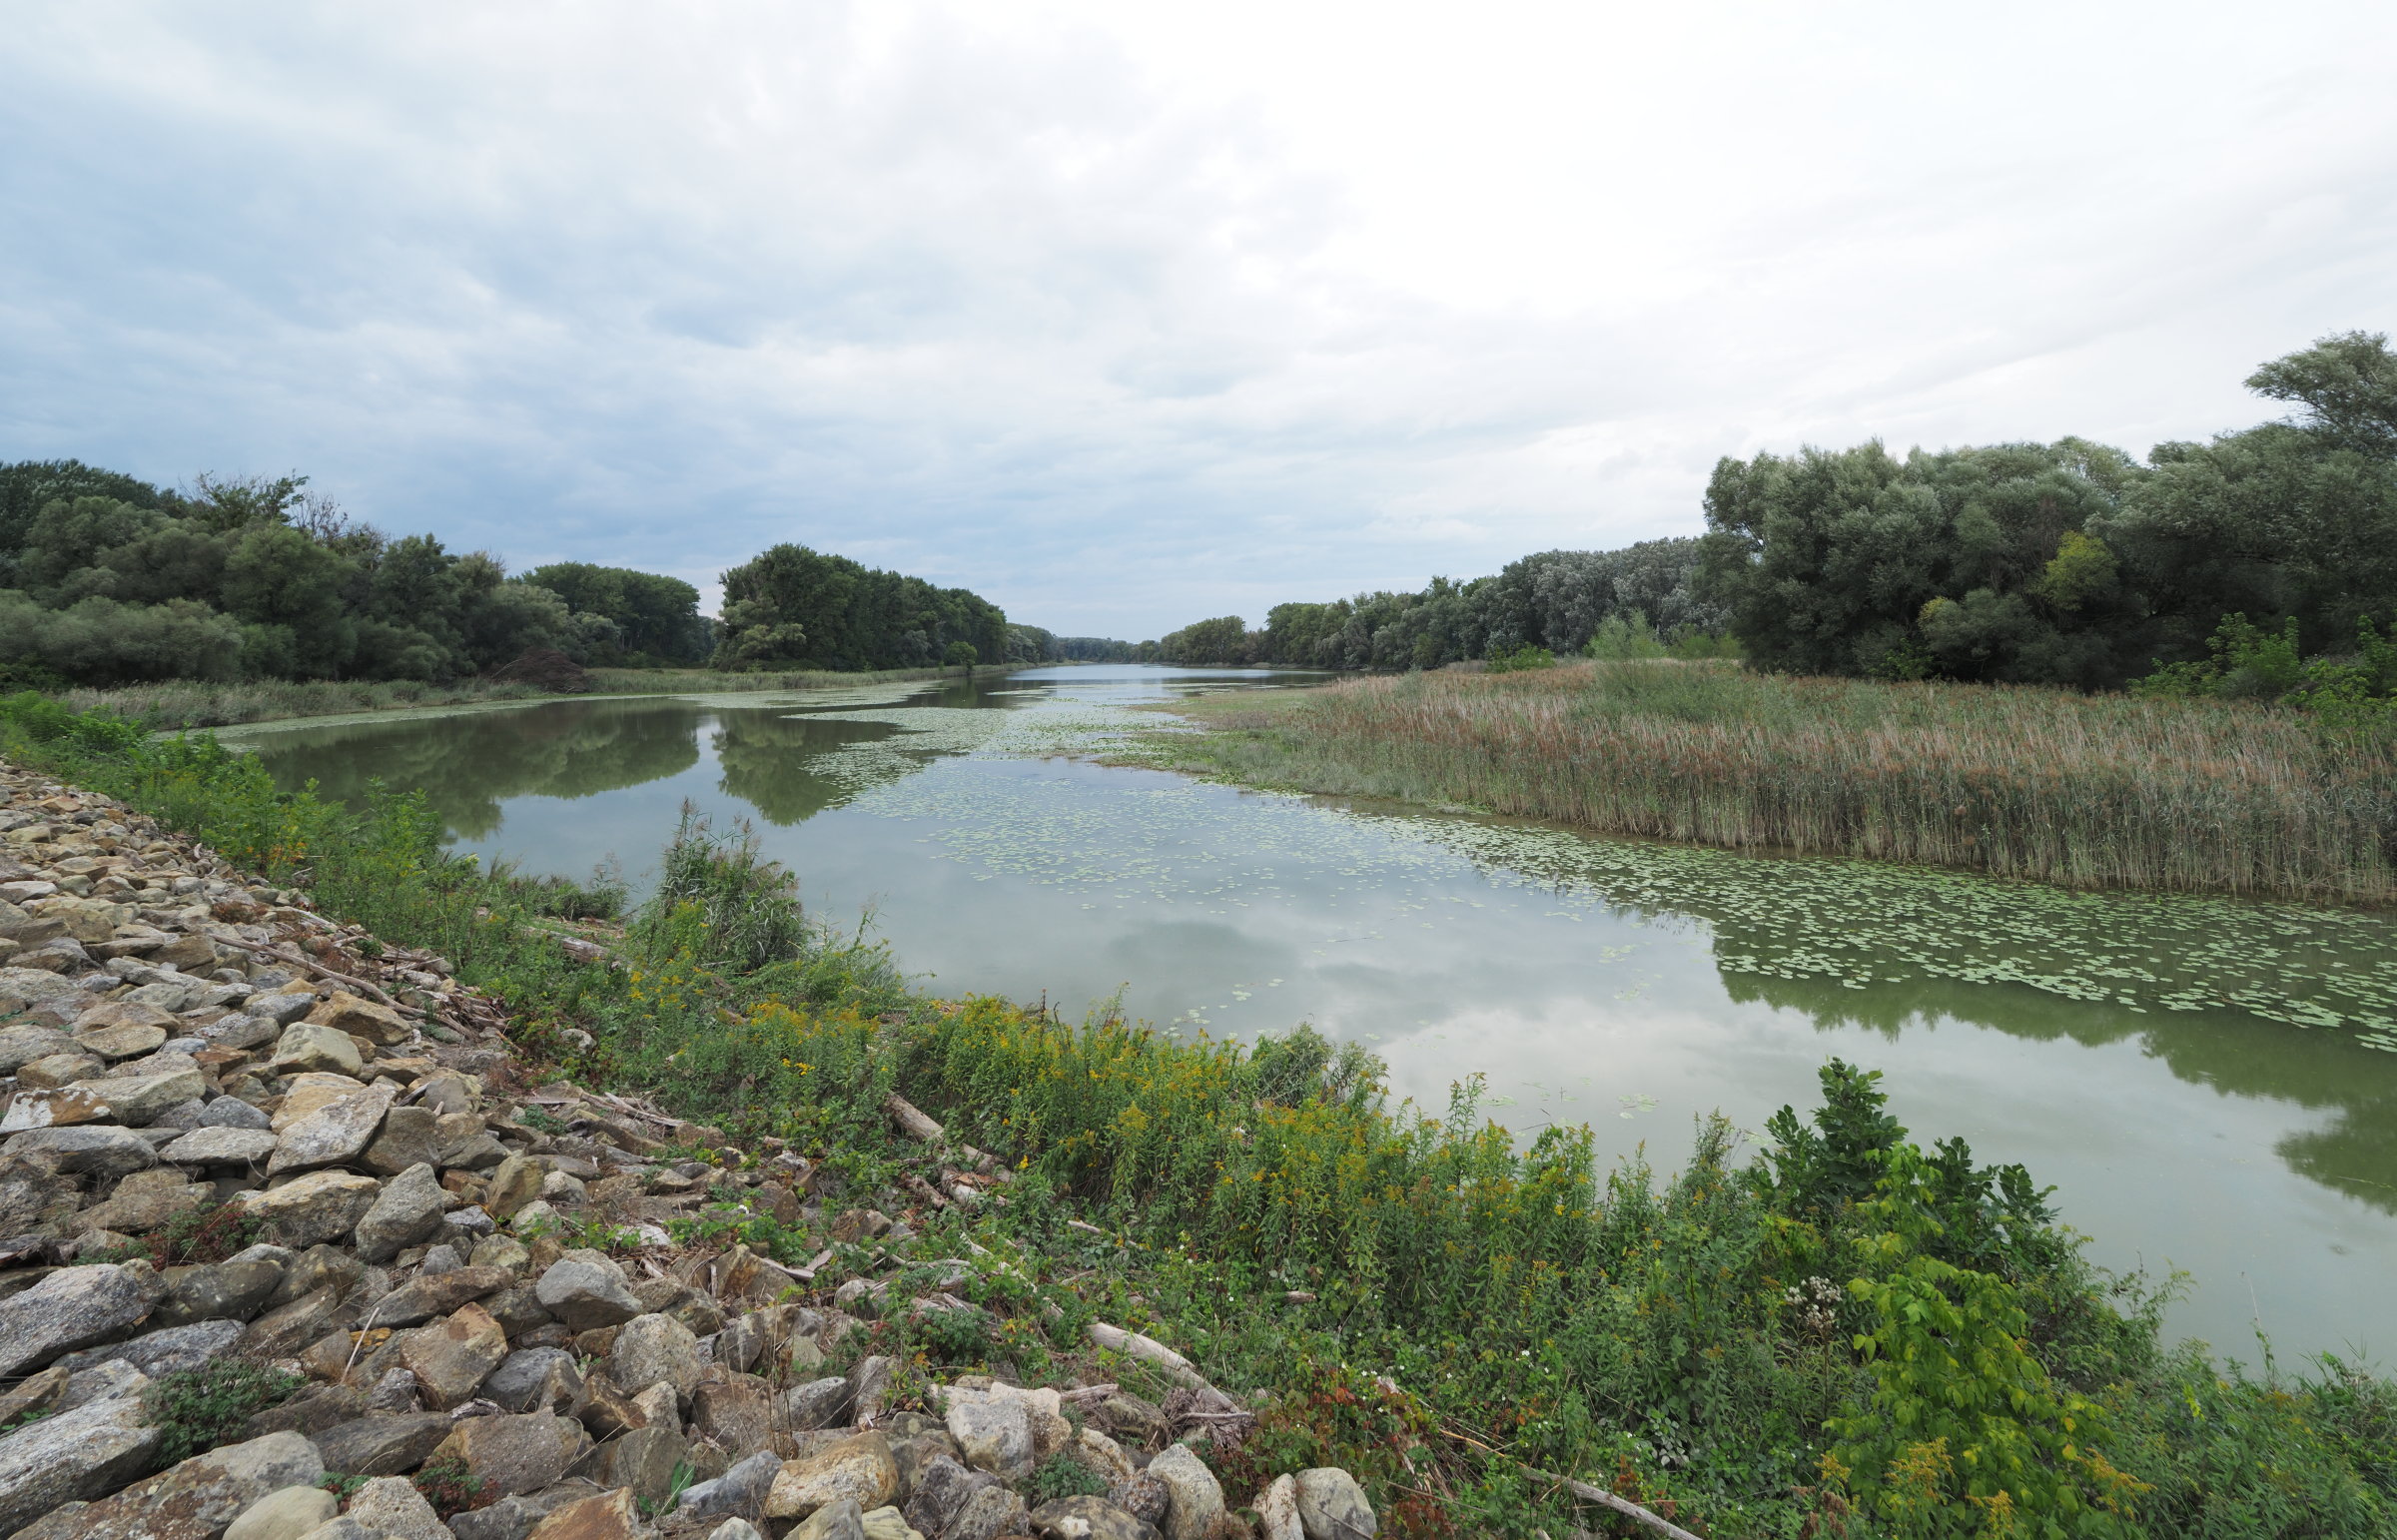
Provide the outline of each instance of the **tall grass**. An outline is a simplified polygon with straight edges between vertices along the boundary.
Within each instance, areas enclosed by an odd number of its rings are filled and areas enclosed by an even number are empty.
[[[541,698],[544,692],[528,684],[488,682],[470,679],[444,684],[410,681],[264,680],[236,683],[177,680],[104,689],[75,688],[64,696],[67,706],[79,712],[104,711],[160,730],[225,726],[279,719],[457,704]]]
[[[529,684],[466,679],[439,684],[413,680],[380,681],[268,680],[232,683],[174,680],[104,689],[74,688],[62,697],[72,711],[102,711],[160,730],[211,728],[275,720],[400,709],[550,698],[548,692]],[[919,668],[848,673],[821,671],[722,673],[705,670],[598,668],[589,670],[592,694],[738,693],[814,690],[959,677],[956,668]],[[977,678],[1007,672],[1016,664],[975,669]]]
[[[589,671],[593,692],[613,694],[682,693],[743,693],[844,688],[883,683],[919,681],[964,677],[962,669],[953,666],[846,672],[823,670],[724,672],[702,669],[644,669],[594,668]],[[1028,664],[979,665],[972,670],[973,677],[992,677]]]
[[[1476,806],[1614,832],[1743,849],[1829,854],[1965,867],[2065,885],[2383,903],[2397,899],[2397,737],[2384,726],[2332,733],[2295,711],[2245,702],[2086,696],[2045,688],[1787,677],[1671,660],[1589,662],[1504,674],[1429,673],[1347,680],[1307,691],[1203,700],[1181,707],[1217,731],[1171,741],[1184,765],[1254,783]]]

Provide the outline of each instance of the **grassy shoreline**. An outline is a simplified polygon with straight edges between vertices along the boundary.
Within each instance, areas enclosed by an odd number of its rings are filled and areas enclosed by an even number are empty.
[[[1259,1411],[1249,1443],[1207,1452],[1236,1503],[1264,1470],[1336,1463],[1365,1480],[1390,1536],[1557,1534],[1610,1521],[1529,1472],[1560,1471],[1613,1487],[1712,1537],[2033,1534],[2397,1535],[2397,1385],[2335,1360],[2259,1379],[2158,1340],[2155,1293],[2088,1267],[2020,1168],[1977,1167],[1959,1143],[1927,1150],[1885,1115],[1869,1078],[1828,1070],[1822,1110],[1774,1120],[1767,1157],[1740,1161],[1728,1127],[1706,1128],[1679,1173],[1596,1168],[1586,1131],[1552,1130],[1526,1150],[1481,1117],[1470,1085],[1438,1119],[1386,1102],[1371,1057],[1300,1031],[1250,1048],[1168,1036],[1110,1017],[1075,1027],[997,999],[935,1000],[913,992],[882,950],[806,927],[784,879],[740,846],[687,828],[669,856],[671,903],[636,914],[618,938],[625,967],[572,958],[531,925],[523,894],[442,855],[420,799],[389,796],[353,812],[276,790],[257,763],[201,740],[161,740],[21,697],[0,705],[0,753],[121,798],[391,943],[434,950],[507,1008],[517,1058],[595,1088],[635,1090],[742,1137],[769,1134],[824,1161],[828,1209],[888,1190],[909,1166],[883,1109],[897,1091],[1015,1170],[1007,1205],[926,1217],[936,1247],[972,1244],[1013,1259],[1029,1290],[988,1340],[941,1340],[897,1296],[939,1284],[937,1268],[899,1274],[883,1314],[903,1362],[1038,1369],[1096,1311],[1175,1345]],[[721,1237],[799,1260],[817,1241],[759,1220]]]
[[[1155,735],[1141,761],[1268,788],[1456,805],[1680,842],[1968,868],[2072,887],[2203,893],[2370,905],[2397,903],[2397,738],[2384,730],[2327,735],[2299,713],[2241,702],[2085,696],[2041,688],[1795,678],[1668,660],[1578,663],[1512,673],[1442,672],[1343,680],[1314,689],[1180,703],[1174,708],[1208,730]]]
[[[75,688],[61,698],[75,712],[106,711],[157,730],[238,726],[271,721],[455,705],[588,698],[554,694],[525,684],[467,679],[444,684],[409,681],[260,681],[232,684],[177,680],[107,689]],[[723,673],[701,669],[590,669],[591,695],[619,696],[813,691],[957,677],[960,671],[952,666],[845,673],[826,671]],[[988,665],[975,668],[975,678],[1009,673],[1021,665]]]

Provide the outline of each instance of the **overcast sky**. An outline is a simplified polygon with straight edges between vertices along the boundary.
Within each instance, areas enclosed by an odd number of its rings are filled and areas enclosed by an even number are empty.
[[[2331,331],[2397,325],[2397,6],[2380,3],[1715,4],[895,3],[113,3],[0,0],[0,458],[73,456],[155,478],[301,469],[357,515],[527,565],[569,558],[671,571],[701,584],[767,544],[790,539],[982,591],[1023,622],[1140,639],[1203,616],[1490,570],[1527,551],[1695,532],[1715,458],[1880,436],[1897,448],[2083,433],[2134,449],[2268,416],[2238,383],[2257,364]]]

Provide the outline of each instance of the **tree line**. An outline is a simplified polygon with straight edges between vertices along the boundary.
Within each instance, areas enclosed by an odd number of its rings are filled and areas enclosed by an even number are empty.
[[[1233,615],[1201,621],[1147,644],[1163,662],[1391,669],[1609,648],[1719,652],[1724,637],[1755,667],[1823,674],[2275,694],[2312,687],[2397,692],[2397,359],[2383,334],[2340,333],[2258,369],[2246,385],[2293,409],[2288,416],[2198,442],[2161,442],[2144,459],[2080,437],[1893,454],[1881,443],[1720,460],[1704,496],[1705,536],[1647,541],[1614,551],[1546,551],[1465,583],[1435,577],[1423,591],[1274,606],[1260,631]]]
[[[198,478],[190,489],[170,489],[71,459],[0,464],[0,684],[46,688],[186,679],[448,680],[488,672],[539,648],[594,666],[859,670],[980,661],[1039,661],[1100,655],[1123,644],[1010,626],[1000,608],[977,595],[793,545],[779,545],[726,573],[723,621],[700,614],[698,589],[676,577],[585,562],[549,563],[513,577],[490,552],[453,553],[428,533],[393,538],[309,490],[307,477]]]
[[[1418,593],[1378,591],[1323,603],[1286,603],[1272,607],[1262,630],[1249,630],[1237,615],[1199,621],[1148,644],[1159,661],[1205,664],[1260,664],[1333,669],[1435,668],[1453,662],[1509,655],[1529,648],[1574,653],[1627,628],[1660,644],[1690,644],[1720,635],[1729,619],[1722,606],[1701,596],[1696,585],[1700,541],[1686,537],[1652,540],[1609,551],[1550,550],[1519,558],[1494,575],[1461,582],[1436,576]]]

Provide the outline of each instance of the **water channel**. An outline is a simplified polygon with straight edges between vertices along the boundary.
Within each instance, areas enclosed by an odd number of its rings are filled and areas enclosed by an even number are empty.
[[[353,797],[372,779],[425,790],[459,848],[569,875],[615,860],[636,887],[687,800],[725,826],[746,817],[822,919],[872,924],[934,991],[1048,999],[1071,1015],[1121,992],[1125,1010],[1163,1026],[1243,1037],[1304,1021],[1380,1052],[1398,1093],[1442,1109],[1452,1082],[1486,1076],[1491,1115],[1522,1133],[1552,1122],[1591,1124],[1608,1158],[1639,1154],[1668,1169],[1688,1151],[1694,1120],[1717,1110],[1752,1131],[1785,1102],[1812,1109],[1817,1069],[1834,1055],[1885,1072],[1893,1110],[1922,1142],[1962,1134],[1982,1160],[2022,1160],[2106,1266],[2191,1275],[2171,1326],[2252,1363],[2259,1322],[2283,1359],[2328,1348],[2388,1364],[2397,1326],[2397,920],[2386,915],[2155,897],[2088,895],[1867,863],[1771,859],[1589,836],[1530,823],[1243,791],[1086,757],[1158,718],[1126,709],[1210,690],[1297,687],[1309,677],[1123,666],[1032,670],[997,679],[813,693],[588,699],[261,725],[222,735],[261,753],[281,783]]]

